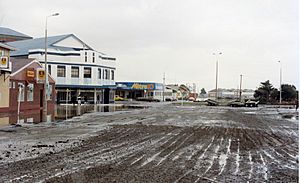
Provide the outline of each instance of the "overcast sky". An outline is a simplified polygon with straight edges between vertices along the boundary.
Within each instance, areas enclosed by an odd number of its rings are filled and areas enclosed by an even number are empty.
[[[216,58],[212,53],[217,52],[223,53],[219,58],[219,88],[237,88],[239,84],[239,76],[243,74],[243,88],[256,88],[261,81],[270,80],[273,85],[279,87],[279,71],[280,67],[278,60],[282,61],[283,77],[283,83],[295,84],[299,88],[299,7],[298,0],[162,0],[53,0],[49,1],[33,0],[0,0],[0,26],[11,28],[34,37],[44,37],[45,16],[52,13],[59,12],[60,16],[51,18],[48,23],[49,35],[55,35],[73,33],[93,48],[117,58],[117,64],[116,81],[148,81],[161,82],[165,71],[167,83],[196,83],[198,88],[213,89],[215,85],[215,68]]]

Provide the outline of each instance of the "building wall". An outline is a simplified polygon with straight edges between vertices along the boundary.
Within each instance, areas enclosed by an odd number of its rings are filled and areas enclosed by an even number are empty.
[[[9,103],[9,95],[10,97],[9,91],[9,75],[5,75],[3,73],[0,77],[0,112],[6,112],[8,111]],[[7,76],[8,78],[6,78]]]
[[[26,73],[27,69],[34,69],[36,73],[36,68],[41,68],[41,65],[36,62],[33,61],[31,64],[27,65],[27,67],[20,71],[13,73],[10,78],[10,101],[9,99],[10,111],[13,113],[17,112],[18,108],[19,86],[22,85],[23,89],[21,93],[22,97],[21,96],[22,99],[20,103],[20,111],[33,110],[41,110],[43,107],[44,94],[43,89],[44,91],[44,87],[43,83],[37,83],[34,78],[28,78],[26,77]],[[47,106],[49,111],[50,111],[54,110],[55,98],[56,97],[55,84],[54,80],[50,77],[49,78],[49,84],[50,84],[52,88],[51,99],[47,101],[49,102]],[[29,85],[32,84],[34,88],[30,89]],[[32,91],[33,92],[31,96],[27,95]],[[31,100],[28,100],[30,96]]]
[[[29,110],[41,110],[43,106],[43,103],[39,103],[42,96],[44,100],[43,89],[43,84],[32,83],[34,84],[33,96],[33,100],[29,101],[28,95],[29,91],[28,83],[25,80],[21,81],[11,79],[10,84],[10,94],[11,94],[9,102],[10,108],[10,112],[17,112],[18,108],[18,104],[19,90],[18,86],[21,84],[25,86],[21,95],[23,95],[23,99],[20,103],[20,111]],[[55,87],[52,83],[52,96],[50,100],[48,100],[48,104],[47,106],[49,110],[54,110],[55,98],[56,94],[55,93]]]
[[[9,99],[10,95],[9,90],[9,78],[10,73],[8,72],[2,72],[0,76],[0,112],[8,112],[9,104]],[[0,55],[4,56],[8,56],[9,58],[9,50],[2,48],[0,48]]]
[[[48,65],[50,65],[51,69],[51,75],[56,81],[56,85],[72,85],[80,85],[84,86],[89,85],[93,86],[97,85],[98,86],[115,85],[115,79],[116,65],[115,60],[107,60],[102,58],[102,55],[95,51],[87,50],[76,51],[68,52],[59,52],[66,55],[59,55],[58,51],[56,54],[51,54],[51,50],[48,50],[47,61]],[[32,54],[27,57],[34,58],[44,64],[44,54],[36,53],[43,50],[31,50]],[[66,72],[66,77],[57,77],[57,70],[58,66],[65,66]],[[75,67],[79,67],[79,78],[71,77],[71,71],[72,66]],[[84,67],[91,68],[92,72],[91,73],[91,78],[84,78]],[[104,78],[105,69],[108,73],[108,79]],[[98,69],[101,69],[101,78],[99,78],[99,73]],[[114,72],[114,77],[112,77],[112,72]]]

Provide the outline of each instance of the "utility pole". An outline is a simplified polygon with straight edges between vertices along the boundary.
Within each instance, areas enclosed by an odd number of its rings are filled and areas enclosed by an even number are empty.
[[[48,45],[47,40],[47,22],[49,17],[58,16],[59,14],[60,13],[56,13],[51,15],[50,15],[46,17],[45,30],[45,43],[44,41],[45,47],[45,73],[44,88],[43,95],[44,93],[43,110],[43,122],[47,122],[47,106],[48,90],[48,84],[49,86],[48,77],[48,73],[47,56],[47,49]]]
[[[282,66],[281,61],[278,61],[280,65],[280,87],[279,85],[280,93],[280,106],[282,102]]]
[[[242,96],[241,97],[242,94],[242,77],[243,75],[241,73],[240,78],[240,93],[239,98],[241,102]]]
[[[216,89],[216,95],[215,96],[217,101],[218,97],[218,55],[221,55],[223,53],[221,52],[217,53],[219,54],[214,53],[212,54],[216,56],[216,86],[215,91]]]
[[[165,71],[163,74],[163,103],[165,100]]]

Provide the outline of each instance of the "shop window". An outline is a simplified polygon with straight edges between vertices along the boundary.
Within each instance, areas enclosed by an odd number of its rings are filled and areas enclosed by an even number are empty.
[[[79,78],[79,67],[76,67],[72,66],[71,69],[71,77],[74,78]]]
[[[84,78],[91,78],[91,68],[89,67],[84,67]]]
[[[27,101],[33,101],[34,95],[34,85],[31,83],[30,82],[27,86]]]
[[[57,66],[57,77],[65,77],[66,73],[66,67],[64,66]]]

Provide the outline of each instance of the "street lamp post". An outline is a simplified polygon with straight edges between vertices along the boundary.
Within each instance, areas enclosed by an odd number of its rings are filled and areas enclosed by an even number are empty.
[[[216,95],[215,96],[217,101],[218,97],[218,55],[221,55],[223,53],[221,52],[217,53],[214,53],[212,54],[216,56],[216,86],[215,91],[216,89]]]
[[[165,99],[165,73],[163,73],[163,98],[162,100],[164,103]]]
[[[239,91],[240,95],[239,93],[239,99],[241,103],[242,97],[242,77],[243,75],[241,73],[240,78],[240,93]]]
[[[43,121],[46,122],[47,122],[47,104],[48,88],[48,73],[47,56],[47,24],[48,18],[54,16],[58,16],[59,14],[60,13],[56,13],[54,14],[53,14],[46,16],[45,31],[45,72],[44,89],[44,93],[43,91],[44,95],[43,108]]]
[[[282,100],[282,66],[281,61],[278,61],[280,65],[280,87],[279,85],[280,93],[280,101],[279,102],[281,106]]]

